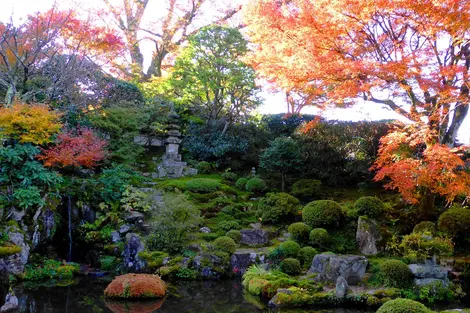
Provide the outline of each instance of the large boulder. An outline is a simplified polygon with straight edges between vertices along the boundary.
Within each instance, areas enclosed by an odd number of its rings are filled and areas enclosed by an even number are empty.
[[[125,245],[123,253],[124,265],[125,268],[130,271],[138,271],[142,270],[145,266],[145,262],[139,258],[139,253],[145,250],[144,244],[141,239],[140,236],[134,233],[128,233],[125,238]]]
[[[323,282],[335,283],[340,276],[344,277],[349,285],[354,285],[360,282],[364,277],[368,263],[368,261],[365,256],[347,255],[323,254],[319,254],[314,257],[308,273],[311,274],[317,274],[315,280]]]
[[[356,235],[356,239],[358,247],[362,254],[367,255],[376,255],[379,251],[378,247],[378,243],[381,239],[380,228],[379,224],[373,219],[365,217],[359,217],[358,221],[358,225]]]
[[[442,282],[446,287],[449,283],[448,277],[451,269],[447,267],[440,266],[431,261],[427,261],[426,263],[422,264],[412,264],[408,265],[415,278],[415,284],[421,287],[433,284],[437,282]]]
[[[263,229],[257,228],[255,229],[243,229],[240,231],[241,237],[240,242],[241,244],[250,245],[264,245],[268,243],[270,235],[268,231]]]
[[[231,257],[231,263],[232,271],[237,274],[242,275],[245,273],[248,267],[254,264],[263,264],[265,261],[265,257],[264,253],[260,252],[253,251],[247,250],[242,250],[234,252]]]
[[[127,274],[116,277],[107,287],[104,292],[106,298],[123,298],[128,299],[151,298],[161,298],[165,296],[167,287],[166,285],[160,277],[156,275],[142,274]]]

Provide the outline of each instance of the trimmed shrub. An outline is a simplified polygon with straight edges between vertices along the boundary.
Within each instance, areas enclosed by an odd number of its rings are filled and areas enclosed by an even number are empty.
[[[267,222],[276,223],[284,221],[287,221],[297,213],[300,203],[298,199],[286,193],[268,193],[265,198],[261,199],[258,206],[259,210],[259,214],[263,222]]]
[[[240,224],[237,221],[233,220],[226,220],[219,222],[217,225],[218,228],[224,231],[228,231],[241,228]]]
[[[427,308],[422,304],[416,301],[411,300],[407,299],[396,299],[388,301],[380,307],[376,313],[431,313],[432,311]]]
[[[288,231],[291,235],[294,240],[301,243],[308,241],[310,229],[305,223],[301,222],[291,224],[288,228]]]
[[[449,238],[433,237],[427,234],[419,233],[412,233],[412,234],[404,236],[400,245],[403,250],[403,253],[406,258],[412,262],[423,261],[435,255],[440,256],[451,256],[454,251],[454,245]]]
[[[329,240],[329,235],[326,229],[322,228],[315,228],[310,232],[309,239],[312,246],[317,247],[325,247],[327,244]]]
[[[236,251],[236,242],[231,238],[227,236],[221,236],[214,241],[214,245],[216,249],[227,253],[232,254]]]
[[[297,197],[302,198],[306,198],[310,199],[314,198],[318,196],[320,192],[322,183],[318,180],[310,179],[303,179],[296,181],[292,186],[291,190],[291,194]]]
[[[125,274],[127,275],[118,276],[108,285],[104,292],[105,297],[110,298],[121,298],[125,299],[132,298],[161,298],[165,296],[167,287],[158,275],[140,274]]]
[[[466,209],[461,207],[456,207],[454,206],[441,214],[438,220],[438,229],[452,236],[466,236],[470,234],[470,209]]]
[[[210,173],[212,168],[209,162],[203,161],[201,162],[200,162],[196,165],[196,169],[197,169],[199,174],[206,174]]]
[[[238,230],[231,230],[226,233],[226,236],[231,238],[237,243],[239,243],[241,239],[241,232]]]
[[[250,178],[246,183],[245,187],[246,191],[253,192],[261,192],[265,190],[266,189],[266,185],[264,181],[262,179],[258,178]]]
[[[191,191],[191,192],[200,193],[208,193],[216,191],[220,188],[221,184],[217,181],[212,179],[202,178],[196,178],[198,179],[193,179],[188,181],[186,184],[187,189]]]
[[[300,274],[302,269],[299,260],[298,260],[294,258],[287,258],[281,262],[280,266],[280,270],[284,273],[288,274],[289,275],[295,275]]]
[[[315,248],[308,246],[301,248],[300,257],[300,259],[304,268],[309,268],[311,265],[313,259],[318,252],[317,251]]]
[[[235,182],[237,179],[237,175],[236,173],[228,172],[223,172],[225,173],[221,173],[223,174],[221,175],[224,181]]]
[[[301,249],[300,245],[297,242],[289,240],[280,244],[278,248],[279,252],[285,257],[290,258],[296,258],[299,256]]]
[[[384,285],[387,287],[406,288],[412,285],[413,279],[413,275],[411,271],[407,265],[403,262],[398,260],[388,260],[381,264],[380,269]]]
[[[419,223],[413,228],[413,233],[421,233],[428,232],[432,234],[433,235],[436,233],[437,229],[436,230],[436,225],[434,222],[428,221],[424,221]]]
[[[342,212],[341,207],[337,202],[330,200],[319,200],[308,203],[303,209],[302,216],[304,222],[311,227],[326,226],[338,226],[340,220],[342,216]]]
[[[359,216],[363,215],[368,217],[373,218],[380,216],[384,210],[384,204],[379,198],[370,196],[360,197],[354,204],[354,207],[357,212]]]
[[[239,178],[236,182],[235,185],[238,189],[243,190],[245,190],[246,184],[248,180],[247,178],[241,177],[243,178]]]

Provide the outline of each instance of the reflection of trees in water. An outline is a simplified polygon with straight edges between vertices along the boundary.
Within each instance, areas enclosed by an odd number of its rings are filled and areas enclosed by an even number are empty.
[[[149,313],[153,312],[157,310],[163,305],[164,299],[152,301],[149,300],[145,301],[128,301],[106,300],[105,302],[106,306],[114,313]]]

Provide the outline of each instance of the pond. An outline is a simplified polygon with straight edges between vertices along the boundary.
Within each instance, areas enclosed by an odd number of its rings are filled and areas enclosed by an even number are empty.
[[[256,297],[246,295],[239,280],[180,282],[171,283],[169,295],[163,300],[139,302],[111,302],[103,299],[103,290],[112,278],[107,277],[101,278],[83,277],[76,280],[74,284],[62,287],[58,286],[50,287],[44,285],[38,286],[33,289],[21,288],[15,289],[20,302],[20,312],[25,313],[103,313],[107,312],[124,313],[148,313],[152,312],[165,313],[254,313],[277,312],[267,309],[267,302],[262,302]],[[334,309],[314,312],[335,313],[351,313],[368,312],[363,310],[345,309]],[[295,309],[281,312],[298,313],[306,313],[315,311]]]

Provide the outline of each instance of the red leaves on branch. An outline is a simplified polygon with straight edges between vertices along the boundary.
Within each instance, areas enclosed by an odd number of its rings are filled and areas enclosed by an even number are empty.
[[[447,201],[452,202],[456,196],[463,195],[470,196],[470,172],[465,170],[465,163],[460,153],[463,148],[457,149],[452,149],[445,145],[434,143],[432,139],[436,137],[427,129],[418,129],[414,126],[410,125],[400,129],[394,130],[382,138],[378,157],[372,169],[377,171],[375,181],[387,179],[391,180],[384,187],[398,190],[406,201],[415,204],[419,202],[425,188],[433,193],[444,197]]]
[[[105,149],[107,142],[95,135],[91,129],[84,128],[74,132],[68,131],[60,134],[57,139],[55,146],[43,151],[43,153],[38,158],[43,161],[45,166],[50,167],[57,167],[61,168],[72,167],[80,167],[93,168],[101,161],[105,159],[107,155]]]

